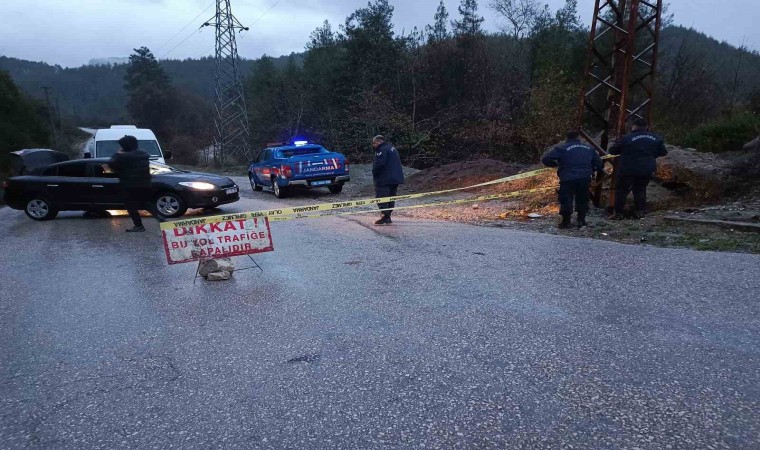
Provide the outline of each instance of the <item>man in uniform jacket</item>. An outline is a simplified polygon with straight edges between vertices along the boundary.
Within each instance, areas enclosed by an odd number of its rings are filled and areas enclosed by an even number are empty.
[[[549,167],[558,167],[557,173],[560,180],[559,194],[560,212],[562,219],[558,227],[562,229],[569,228],[574,205],[577,212],[577,228],[587,226],[586,216],[589,209],[590,187],[592,176],[595,172],[600,176],[604,168],[604,163],[594,149],[580,141],[580,133],[574,130],[567,133],[567,138],[566,142],[551,149],[542,156],[542,163]]]
[[[648,130],[648,124],[644,119],[638,118],[633,123],[632,132],[618,139],[609,149],[609,153],[613,155],[619,155],[619,160],[615,175],[616,181],[614,212],[612,219],[622,219],[624,215],[624,209],[628,194],[633,191],[635,209],[633,213],[634,218],[642,218],[646,211],[646,203],[647,187],[653,174],[656,170],[656,158],[667,155],[667,150],[662,137]]]
[[[131,232],[145,232],[139,210],[146,209],[158,218],[157,213],[149,206],[151,194],[151,178],[149,160],[149,154],[138,148],[138,140],[132,136],[125,136],[118,141],[121,147],[119,151],[113,155],[109,162],[109,167],[118,175],[125,200],[126,207],[134,226],[126,231]]]
[[[398,151],[382,136],[378,135],[372,139],[372,144],[375,154],[374,164],[372,171],[376,194],[376,198],[389,197],[396,196],[399,185],[404,183],[404,176],[401,161]],[[391,215],[395,206],[395,202],[379,203],[378,205],[382,212],[381,218],[375,222],[375,225],[383,225],[392,224]]]

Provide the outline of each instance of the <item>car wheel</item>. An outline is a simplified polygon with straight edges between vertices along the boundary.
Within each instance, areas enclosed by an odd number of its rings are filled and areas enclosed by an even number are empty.
[[[263,187],[257,184],[253,176],[249,174],[249,178],[252,190],[255,191],[262,191],[263,189]]]
[[[168,218],[174,218],[182,216],[188,210],[186,203],[178,194],[170,192],[165,192],[158,195],[155,199],[155,208],[159,215]]]
[[[287,195],[287,189],[279,186],[279,185],[276,178],[272,178],[272,181],[273,191],[276,197],[281,199],[286,197]]]
[[[25,208],[25,212],[27,216],[34,220],[41,221],[52,220],[57,216],[58,210],[47,200],[43,198],[34,198],[29,200]]]
[[[329,191],[334,194],[338,194],[342,192],[343,187],[343,183],[338,183],[340,184],[332,185],[328,186]]]

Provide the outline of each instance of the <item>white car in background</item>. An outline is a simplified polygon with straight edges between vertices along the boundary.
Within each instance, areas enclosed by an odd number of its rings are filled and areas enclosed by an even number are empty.
[[[138,141],[138,147],[150,155],[151,160],[162,164],[166,164],[166,160],[171,159],[171,152],[163,152],[154,133],[149,129],[140,129],[133,125],[113,125],[109,128],[105,129],[97,129],[91,139],[85,144],[84,151],[84,158],[109,158],[120,149],[118,140],[127,135],[134,136]]]

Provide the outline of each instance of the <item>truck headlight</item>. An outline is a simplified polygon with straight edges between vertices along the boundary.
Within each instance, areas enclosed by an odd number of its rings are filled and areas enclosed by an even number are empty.
[[[218,189],[215,185],[205,182],[180,182],[179,184],[186,187],[196,190],[203,190],[205,191]]]

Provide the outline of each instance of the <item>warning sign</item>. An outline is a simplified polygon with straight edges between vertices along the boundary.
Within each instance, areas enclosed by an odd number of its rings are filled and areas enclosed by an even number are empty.
[[[211,220],[203,218],[172,222],[173,228],[162,227],[162,231],[165,250],[169,264],[174,264],[225,257],[246,255],[274,251],[268,219],[264,217],[247,218],[243,215],[237,216],[217,216]]]

